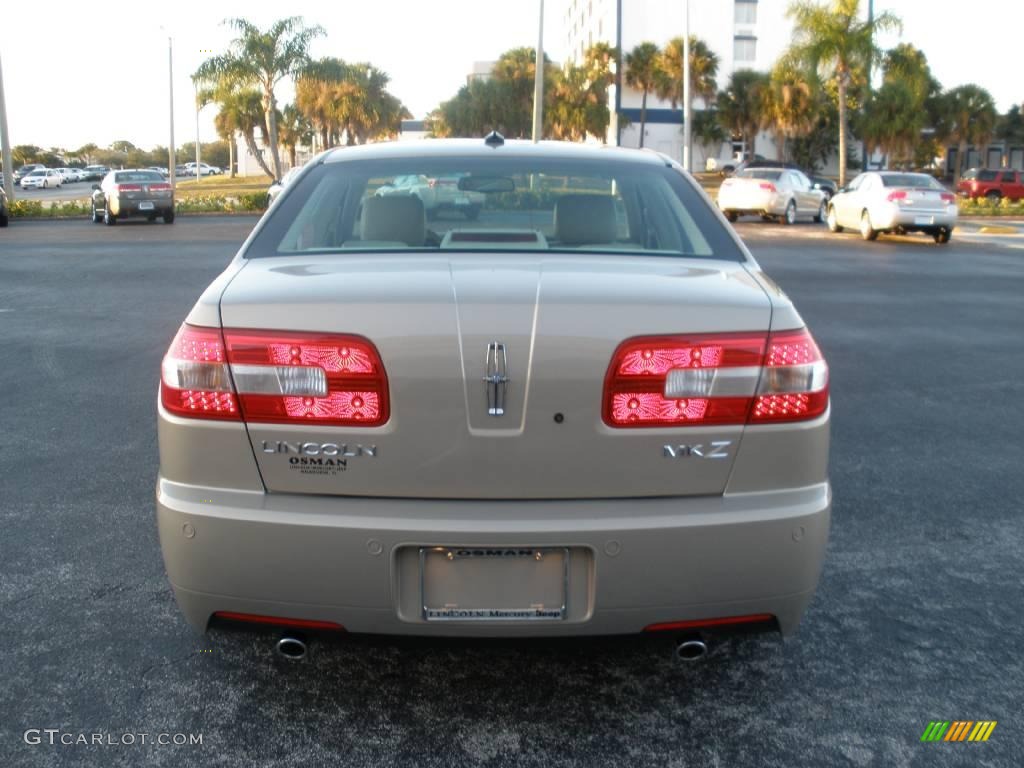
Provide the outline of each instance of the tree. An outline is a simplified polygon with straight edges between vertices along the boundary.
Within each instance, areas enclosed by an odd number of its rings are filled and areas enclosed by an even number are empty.
[[[642,92],[639,148],[643,148],[645,131],[647,98],[648,94],[656,89],[658,84],[662,79],[659,66],[660,51],[654,43],[648,42],[643,42],[634,47],[625,57],[626,69],[625,74],[626,84]]]
[[[658,60],[656,92],[661,99],[670,101],[672,109],[683,103],[684,53],[684,41],[682,37],[675,37],[669,41],[661,52]],[[689,42],[689,52],[691,87],[691,103],[693,98],[700,98],[708,105],[714,100],[717,90],[718,57],[702,39],[691,34]]]
[[[269,133],[261,93],[253,87],[244,85],[230,75],[225,74],[216,79],[210,86],[200,90],[197,95],[197,103],[201,107],[214,102],[218,107],[218,112],[214,119],[214,124],[219,136],[229,142],[229,163],[231,177],[235,174],[233,153],[234,137],[240,133],[249,152],[267,175],[276,178],[256,142],[257,131],[264,146],[269,146]]]
[[[283,78],[296,75],[309,62],[308,51],[311,41],[325,32],[319,25],[305,26],[301,17],[294,16],[277,21],[264,31],[245,19],[236,18],[225,21],[240,34],[232,43],[227,53],[207,59],[192,76],[197,85],[215,83],[226,77],[240,86],[258,87],[261,91],[275,178],[281,178],[281,166],[278,146],[277,107],[275,88]]]
[[[83,145],[73,152],[76,156],[84,160],[85,164],[89,165],[93,164],[93,158],[94,154],[99,148],[96,144],[91,142]]]
[[[493,79],[504,86],[505,97],[509,101],[507,110],[502,113],[506,136],[520,138],[527,138],[531,137],[536,65],[536,53],[534,48],[521,47],[507,51],[501,55],[495,64],[492,73]],[[544,60],[544,93],[548,93],[554,85],[555,70],[546,54]]]
[[[849,131],[848,106],[848,89],[858,69],[864,70],[880,57],[874,42],[876,32],[901,27],[900,19],[889,11],[882,12],[869,21],[861,20],[860,0],[834,0],[827,6],[811,0],[794,0],[786,14],[794,21],[794,54],[804,61],[815,76],[832,82],[836,85],[838,112],[840,184],[845,186],[847,166],[847,136]]]
[[[918,95],[911,84],[896,79],[884,83],[867,104],[860,122],[860,134],[866,143],[869,154],[879,148],[888,160],[891,155],[894,164],[904,167],[914,165],[914,147],[918,143],[926,116],[922,110]]]
[[[349,145],[385,136],[394,136],[399,132],[401,120],[412,116],[401,101],[387,91],[390,76],[368,63],[348,63],[340,59],[329,57],[311,63],[300,72],[296,80],[296,108],[319,136],[324,147],[338,143],[343,133]]]
[[[958,143],[957,163],[954,175],[955,182],[959,183],[965,162],[968,145],[972,144],[982,149],[982,165],[986,163],[985,150],[995,131],[997,113],[994,100],[987,90],[976,85],[971,84],[959,86],[947,92],[944,103],[950,126],[950,138]]]
[[[814,128],[821,105],[817,94],[812,87],[806,73],[794,57],[783,55],[774,66],[762,94],[764,101],[763,106],[765,123],[771,125],[776,138],[779,160],[786,161],[787,139],[794,139],[806,135]]]
[[[747,69],[733,71],[726,89],[719,93],[717,100],[720,118],[724,126],[735,136],[741,137],[744,143],[746,155],[751,157],[754,153],[756,137],[761,128],[766,124],[765,106],[765,93],[769,86],[769,75]]]
[[[1024,144],[1024,116],[1020,105],[1014,105],[1009,109],[1007,113],[999,118],[996,131],[997,137],[1006,142],[1008,146]]]
[[[608,105],[608,88],[615,79],[610,66],[616,59],[617,49],[604,43],[600,43],[585,51],[583,63],[578,66],[568,62],[555,76],[552,86],[545,94],[545,136],[561,140],[584,141],[588,134],[601,141],[605,140],[610,120],[610,113]]]
[[[706,109],[697,111],[693,113],[692,139],[707,153],[708,147],[714,147],[716,153],[723,143],[730,138],[722,124],[718,110],[714,106]]]

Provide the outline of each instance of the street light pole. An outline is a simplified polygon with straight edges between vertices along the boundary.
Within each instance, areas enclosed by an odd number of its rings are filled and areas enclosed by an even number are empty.
[[[540,12],[538,30],[538,40],[535,63],[535,81],[532,138],[533,143],[537,143],[542,137],[543,89],[544,65],[543,40],[544,0],[540,0]]]
[[[200,137],[199,133],[200,129],[200,108],[198,96],[198,86],[196,83],[196,139],[195,144],[196,166],[196,177],[197,183],[199,182],[201,173],[200,158]]]
[[[171,36],[168,36],[169,87],[169,156],[168,163],[169,179],[173,196],[176,183],[176,173],[174,130],[173,74],[173,48]]]
[[[685,0],[684,21],[683,71],[683,168],[688,172],[692,172],[691,161],[692,110],[691,96],[690,46],[689,0]]]
[[[3,175],[3,186],[9,201],[13,202],[14,198],[13,177],[13,169],[7,118],[2,66],[0,62],[0,145],[2,145]]]

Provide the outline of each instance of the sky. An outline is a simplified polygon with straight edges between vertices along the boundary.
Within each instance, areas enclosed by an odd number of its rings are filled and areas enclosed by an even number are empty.
[[[113,13],[98,13],[93,4],[58,0],[40,6],[21,0],[6,0],[3,10],[0,43],[11,143],[74,149],[89,141],[104,146],[124,138],[143,148],[167,144],[169,130],[168,37],[173,40],[175,143],[194,141],[197,129],[193,86],[189,77],[206,57],[225,51],[234,34],[222,21],[240,14],[262,27],[289,13],[324,27],[327,34],[314,42],[310,54],[370,62],[392,76],[389,88],[419,119],[460,88],[475,61],[492,60],[507,49],[537,43],[538,0],[496,3],[485,0],[408,0],[311,2],[307,0],[226,2],[218,0],[153,3],[143,12],[133,5]],[[936,77],[946,88],[973,81],[990,90],[1001,112],[1024,100],[1024,91],[1014,57],[986,57],[984,39],[999,45],[1014,38],[1024,24],[1023,0],[980,0],[972,5],[951,0],[875,0],[876,10],[892,10],[904,19],[904,33],[888,35],[878,42],[885,48],[905,40],[924,50]],[[546,0],[545,25],[548,55],[555,61],[564,60],[559,25],[567,0]],[[216,140],[212,119],[217,109],[209,105],[198,115],[201,141]],[[734,0],[691,0],[694,14],[702,3],[730,3]],[[277,97],[282,105],[292,97],[286,82]],[[966,8],[983,9],[974,21]],[[966,43],[961,28],[974,30]],[[680,32],[666,29],[666,39]],[[622,0],[628,14],[630,0]]]

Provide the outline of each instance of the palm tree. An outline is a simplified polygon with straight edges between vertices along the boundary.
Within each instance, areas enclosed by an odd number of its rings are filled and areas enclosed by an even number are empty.
[[[875,32],[902,27],[899,18],[887,10],[868,21],[861,21],[860,0],[834,0],[827,6],[811,0],[794,0],[787,14],[794,22],[795,53],[808,64],[812,73],[836,84],[838,105],[840,185],[845,185],[847,166],[847,136],[849,128],[847,93],[856,73],[860,73],[879,57],[879,52],[874,43]]]
[[[814,128],[820,110],[817,96],[799,62],[790,56],[783,56],[777,61],[770,74],[767,86],[763,92],[766,123],[771,125],[776,138],[779,160],[786,161],[786,140],[805,136]]]
[[[221,78],[214,87],[201,89],[196,97],[200,107],[214,102],[220,109],[214,119],[214,124],[219,136],[228,141],[230,172],[231,176],[235,176],[233,155],[234,137],[239,134],[242,136],[248,150],[268,176],[277,179],[256,142],[257,130],[264,145],[268,145],[269,130],[267,126],[262,106],[262,95],[254,88],[240,87],[228,78]]]
[[[660,80],[660,72],[659,63],[660,53],[658,47],[652,42],[643,42],[633,48],[626,56],[626,65],[625,78],[628,85],[642,92],[640,131],[639,147],[643,149],[646,117],[647,94],[655,90]]]
[[[305,116],[293,105],[286,105],[283,110],[278,121],[281,145],[287,149],[289,154],[289,165],[294,168],[297,164],[297,146],[304,144],[309,144],[312,138],[312,126]]]
[[[718,94],[717,102],[721,122],[735,136],[741,137],[744,143],[745,153],[749,156],[753,156],[757,134],[767,121],[764,107],[765,103],[765,93],[769,86],[769,75],[747,69],[733,71],[726,89]]]
[[[964,164],[968,145],[972,144],[982,149],[982,165],[986,164],[985,150],[994,133],[998,115],[993,98],[988,91],[976,85],[970,84],[951,89],[945,96],[944,101],[950,128],[950,138],[958,143],[957,164],[955,171],[955,182],[959,182]]]
[[[306,65],[295,79],[296,94],[295,101],[297,109],[309,120],[319,136],[321,149],[325,149],[336,144],[340,139],[342,127],[338,122],[334,105],[337,88],[350,77],[350,66],[343,60],[333,57],[325,57]]]
[[[708,105],[714,100],[717,90],[718,57],[702,39],[691,34],[689,42],[690,81],[691,99],[699,97]],[[673,110],[683,101],[684,55],[684,41],[682,37],[675,37],[669,41],[661,53],[658,64],[658,80],[656,91],[659,98],[670,101]]]
[[[926,115],[920,108],[912,85],[902,81],[891,81],[883,84],[865,108],[859,131],[865,141],[869,153],[879,148],[887,158],[891,156],[896,165],[912,164],[914,147],[920,136]]]
[[[305,27],[301,17],[295,16],[276,21],[268,30],[262,30],[246,19],[236,18],[227,21],[239,34],[226,54],[207,59],[192,76],[196,84],[208,84],[227,76],[239,84],[260,88],[269,136],[269,143],[274,166],[274,178],[281,178],[281,166],[278,146],[277,107],[275,88],[284,77],[296,75],[308,62],[308,51],[311,40],[325,32],[320,26]]]
[[[505,87],[506,92],[507,108],[502,111],[507,134],[519,138],[526,138],[531,135],[536,64],[535,48],[521,47],[504,52],[496,62],[492,71],[493,79]],[[544,60],[544,93],[552,89],[555,73],[546,54]]]

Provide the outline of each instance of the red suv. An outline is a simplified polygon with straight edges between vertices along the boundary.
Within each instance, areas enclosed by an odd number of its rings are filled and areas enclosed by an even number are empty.
[[[991,199],[999,199],[1004,197],[1014,200],[1024,199],[1024,175],[1020,171],[1004,169],[1003,170],[971,169],[965,173],[957,186],[957,193],[970,198],[976,198],[985,197]]]

